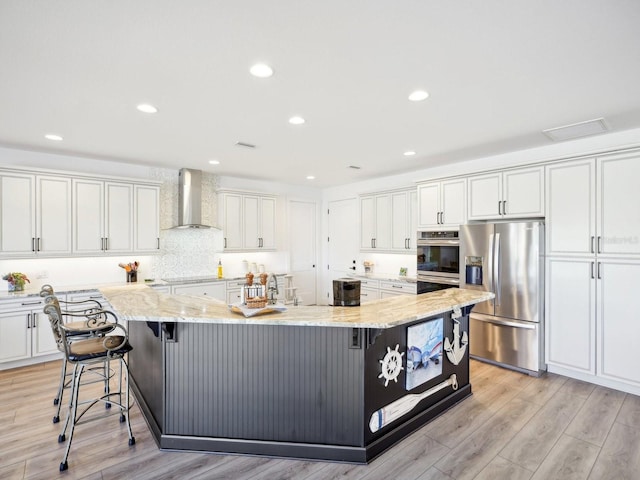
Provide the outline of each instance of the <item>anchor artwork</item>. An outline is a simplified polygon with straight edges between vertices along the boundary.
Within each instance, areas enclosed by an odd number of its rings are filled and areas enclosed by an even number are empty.
[[[445,338],[444,347],[447,357],[452,364],[458,365],[464,357],[468,343],[468,336],[466,331],[462,333],[462,338],[460,334],[460,321],[458,320],[462,315],[460,308],[454,308],[451,317],[453,324],[453,339],[451,342],[448,337]]]

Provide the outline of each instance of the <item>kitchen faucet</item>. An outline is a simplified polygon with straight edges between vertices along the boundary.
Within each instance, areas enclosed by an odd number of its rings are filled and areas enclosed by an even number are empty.
[[[277,281],[275,274],[271,273],[269,276],[267,283],[268,298],[268,303],[272,305],[277,303],[277,299],[275,296],[279,294],[278,286]]]

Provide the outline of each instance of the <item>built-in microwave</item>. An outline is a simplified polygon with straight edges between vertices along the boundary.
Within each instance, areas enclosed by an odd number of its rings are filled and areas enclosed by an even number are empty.
[[[460,244],[458,231],[418,231],[417,236],[417,269],[418,293],[422,293],[459,286],[459,266]]]

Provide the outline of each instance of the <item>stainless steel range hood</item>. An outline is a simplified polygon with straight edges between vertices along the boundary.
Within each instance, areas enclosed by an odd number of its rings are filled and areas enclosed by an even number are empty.
[[[178,225],[172,228],[176,229],[199,228],[204,229],[217,228],[202,224],[202,171],[184,168],[179,170],[178,205]]]

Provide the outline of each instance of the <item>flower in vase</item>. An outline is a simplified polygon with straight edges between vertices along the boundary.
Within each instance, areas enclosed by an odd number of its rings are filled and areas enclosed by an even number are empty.
[[[12,272],[3,276],[2,279],[8,282],[10,286],[10,290],[23,290],[24,288],[25,282],[31,282],[25,274],[18,272]]]

